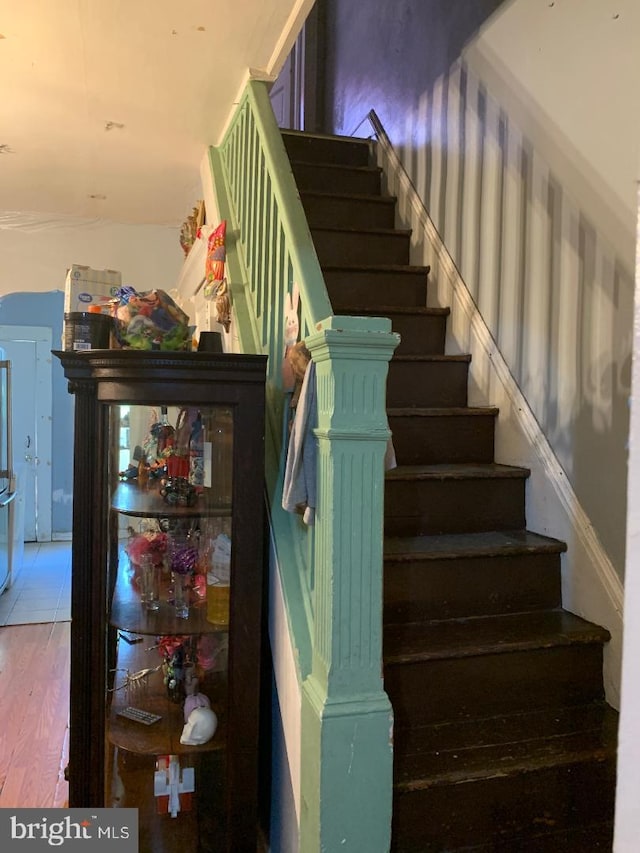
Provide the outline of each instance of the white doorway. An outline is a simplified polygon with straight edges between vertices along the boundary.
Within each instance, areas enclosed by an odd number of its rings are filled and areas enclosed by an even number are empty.
[[[24,495],[25,541],[49,542],[52,537],[52,382],[51,364],[52,330],[44,327],[0,325],[0,345],[11,362],[12,376],[12,412],[13,466],[18,476],[18,484]]]

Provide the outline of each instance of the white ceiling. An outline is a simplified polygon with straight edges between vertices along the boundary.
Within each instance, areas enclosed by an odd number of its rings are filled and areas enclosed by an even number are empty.
[[[0,211],[35,211],[137,223],[180,225],[201,195],[199,169],[207,145],[219,142],[236,99],[250,72],[269,78],[275,78],[314,0],[4,0],[0,2]]]

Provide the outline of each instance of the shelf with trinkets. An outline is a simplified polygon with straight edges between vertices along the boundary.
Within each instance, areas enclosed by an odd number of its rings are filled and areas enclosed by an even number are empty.
[[[112,680],[108,734],[111,743],[125,749],[147,754],[180,753],[192,751],[195,745],[182,743],[180,737],[194,707],[211,707],[216,716],[216,730],[211,739],[198,745],[198,751],[219,749],[225,741],[224,727],[227,681],[228,621],[224,612],[221,623],[211,622],[205,585],[190,585],[181,591],[185,606],[181,614],[176,607],[176,584],[182,584],[182,575],[172,575],[166,560],[159,566],[136,566],[131,563],[125,547],[119,551],[117,577],[111,604],[109,622],[116,632],[116,649]],[[157,718],[150,722],[122,716],[123,709],[132,708],[153,714]],[[144,571],[156,574],[157,588],[145,588],[142,575]],[[184,657],[179,663],[181,674],[175,679],[172,658],[177,650]]]
[[[140,853],[172,853],[185,849],[234,853],[256,849],[257,829],[260,674],[264,577],[262,472],[264,468],[264,384],[266,361],[262,356],[97,350],[79,353],[58,353],[76,398],[74,495],[71,713],[68,805],[134,807],[140,812]],[[162,448],[156,436],[171,420],[173,439]]]

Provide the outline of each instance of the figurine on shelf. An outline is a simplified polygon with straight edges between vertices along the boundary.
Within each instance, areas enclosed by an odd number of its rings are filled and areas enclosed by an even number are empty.
[[[168,635],[159,638],[157,647],[163,659],[162,667],[168,696],[171,701],[178,703],[184,699],[184,685],[185,665],[187,657],[185,653],[185,646],[191,639],[187,636]]]
[[[187,745],[201,745],[208,742],[213,736],[216,730],[218,721],[215,713],[211,708],[201,707],[196,707],[191,712],[183,730],[180,740],[181,743]]]
[[[175,506],[183,506],[190,507],[196,504],[198,496],[196,489],[186,478],[180,477],[168,477],[162,481],[160,489],[160,494],[167,504]]]
[[[154,668],[145,668],[132,673],[130,670],[115,669],[111,672],[126,672],[125,677],[122,683],[112,688],[114,691],[125,690],[126,702],[140,701],[142,695],[144,696],[148,687],[149,676],[160,668],[161,664]]]
[[[199,679],[196,677],[193,665],[188,665],[185,669],[185,675],[184,684],[186,696],[184,706],[184,721],[187,722],[192,711],[196,708],[210,708],[210,701],[207,696],[199,692]]]
[[[137,479],[139,488],[143,489],[148,488],[150,467],[145,454],[144,453],[138,464],[138,468]]]
[[[130,463],[127,468],[119,472],[119,478],[125,481],[130,480],[137,479],[138,473],[138,466]]]

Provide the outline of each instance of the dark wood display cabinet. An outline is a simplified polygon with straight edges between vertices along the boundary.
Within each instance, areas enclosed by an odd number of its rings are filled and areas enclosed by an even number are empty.
[[[264,573],[263,535],[264,427],[266,356],[124,350],[92,350],[83,352],[57,352],[75,401],[69,796],[70,807],[137,807],[141,853],[256,851],[258,840],[258,772]]]

